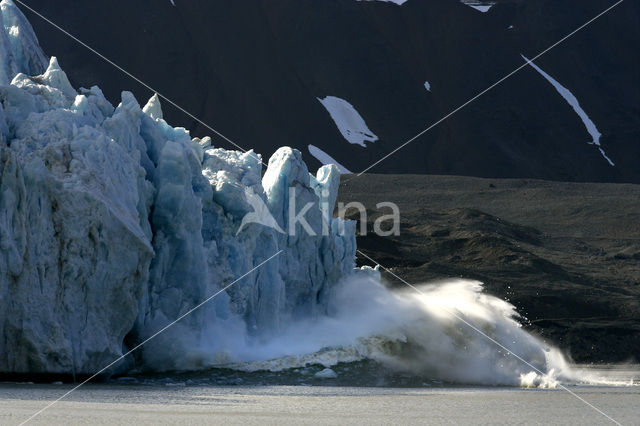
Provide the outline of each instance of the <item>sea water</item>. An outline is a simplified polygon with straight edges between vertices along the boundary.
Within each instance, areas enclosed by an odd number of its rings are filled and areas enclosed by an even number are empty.
[[[213,386],[167,378],[148,382],[95,384],[84,386],[36,417],[30,424],[62,425],[79,424],[236,424],[240,425],[291,424],[492,424],[613,424],[597,409],[624,425],[640,424],[640,386],[569,386],[569,390],[585,401],[562,389],[527,389],[507,387],[449,387],[437,384],[414,388],[327,386]],[[0,425],[19,424],[70,389],[69,385],[1,384],[0,389]],[[617,371],[620,379],[637,376],[637,372]]]

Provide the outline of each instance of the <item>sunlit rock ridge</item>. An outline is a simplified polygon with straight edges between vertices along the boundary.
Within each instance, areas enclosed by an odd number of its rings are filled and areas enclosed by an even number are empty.
[[[193,139],[184,128],[173,128],[163,120],[159,99],[154,96],[143,109],[130,92],[122,92],[122,102],[114,109],[98,87],[74,89],[54,56],[47,60],[28,21],[10,0],[2,0],[0,38],[0,373],[94,373],[210,296],[282,250],[280,254],[142,348],[136,361],[147,369],[171,370],[205,362],[202,357],[218,355],[228,335],[269,336],[291,320],[326,313],[328,292],[343,277],[354,272],[355,247],[354,224],[324,216],[320,201],[332,212],[340,173],[334,165],[320,168],[317,179],[309,173],[298,151],[283,147],[272,156],[263,179],[260,155],[214,148],[209,138]],[[238,233],[243,216],[253,210],[244,197],[247,192],[259,196],[281,229],[288,230],[287,215],[291,187],[301,209],[308,201],[314,204],[306,217],[317,236],[298,229],[294,236],[260,224],[248,224]],[[329,221],[329,233],[322,234],[323,220]],[[131,367],[134,360],[129,358],[117,368]]]

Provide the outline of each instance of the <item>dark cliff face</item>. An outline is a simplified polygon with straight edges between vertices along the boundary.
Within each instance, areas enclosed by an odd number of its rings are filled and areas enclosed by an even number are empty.
[[[564,1],[501,1],[484,14],[455,0],[410,0],[400,7],[391,3],[348,0],[175,0],[175,8],[169,0],[122,0],[62,1],[30,0],[29,5],[242,146],[269,156],[278,146],[289,145],[301,150],[312,169],[318,165],[308,151],[308,143],[319,147],[355,173],[363,169],[524,63],[521,54],[531,58],[614,3],[610,0]],[[538,66],[571,91],[602,134],[601,145],[617,166],[611,167],[598,150],[578,115],[546,79],[529,66],[371,170],[375,172],[449,174],[489,177],[522,177],[572,181],[640,182],[640,59],[635,50],[640,40],[640,3],[628,0],[535,62]],[[143,103],[152,93],[22,7],[32,23],[47,54],[56,55],[76,86],[99,85],[113,102],[118,102],[121,89],[132,90]],[[365,147],[347,143],[318,99],[336,95],[352,104],[380,140]],[[212,132],[164,102],[165,117],[171,124],[188,127],[196,137]],[[213,144],[227,148],[234,148],[218,137]],[[424,89],[425,80],[431,84],[431,92]]]

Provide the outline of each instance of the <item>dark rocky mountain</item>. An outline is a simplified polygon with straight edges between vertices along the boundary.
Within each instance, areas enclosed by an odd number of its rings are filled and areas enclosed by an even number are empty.
[[[346,203],[357,200],[367,206],[367,233],[358,236],[359,264],[373,265],[365,256],[378,262],[412,284],[462,277],[483,281],[487,292],[508,300],[526,317],[525,326],[549,341],[567,350],[575,361],[585,363],[640,361],[640,185],[554,182],[524,179],[486,179],[450,176],[398,175],[365,174],[361,178],[343,177],[338,200]],[[401,210],[400,236],[380,237],[372,232],[374,221],[382,215],[389,214],[389,210],[375,207],[382,200],[395,202]],[[388,283],[402,287],[403,283],[385,272]],[[354,209],[347,215],[354,220],[362,219]]]
[[[111,0],[73,1],[27,0],[29,5],[245,148],[252,148],[268,157],[278,146],[289,145],[300,149],[313,167],[308,144],[317,146],[353,172],[359,172],[522,64],[521,54],[531,58],[613,4],[614,0],[551,1],[504,0],[483,13],[456,0],[409,0],[401,6],[389,2],[342,0],[173,0]],[[594,144],[585,124],[552,84],[530,65],[371,170],[377,173],[418,173],[531,178],[570,181],[640,182],[640,57],[637,53],[640,37],[640,2],[627,0],[535,62],[574,95],[602,135],[600,143],[616,167],[610,165]],[[100,85],[111,101],[118,103],[121,89],[132,90],[141,102],[152,95],[149,91],[23,7],[46,53],[56,56],[76,86]],[[379,140],[364,147],[348,143],[317,98],[336,96],[352,104]],[[212,132],[165,102],[165,116],[172,124],[186,126],[197,137]],[[214,145],[233,149],[226,141],[216,138]]]

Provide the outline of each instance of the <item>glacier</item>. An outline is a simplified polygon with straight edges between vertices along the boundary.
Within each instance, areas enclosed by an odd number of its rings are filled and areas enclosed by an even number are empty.
[[[208,340],[206,324],[226,322],[247,335],[267,336],[298,316],[326,313],[326,293],[355,267],[354,225],[321,213],[321,197],[335,202],[339,172],[335,166],[325,166],[311,177],[298,151],[282,147],[271,159],[263,179],[260,155],[213,148],[210,138],[192,138],[184,128],[173,128],[163,120],[160,102],[156,95],[142,108],[131,93],[123,91],[121,104],[113,108],[98,87],[74,90],[55,57],[47,61],[28,22],[11,1],[1,1],[3,29],[0,33],[0,250],[0,372],[91,374],[126,352],[126,346],[145,339],[220,288],[282,249],[282,254],[237,284],[214,302],[180,322],[142,349],[137,360],[150,369],[185,368],[185,362],[174,355]],[[272,228],[251,224],[235,237],[243,216],[252,210],[242,196],[247,187],[260,196],[283,228],[290,187],[301,205],[312,201],[316,211],[308,213],[308,221],[318,228],[324,219],[331,222],[332,233],[281,235]]]

